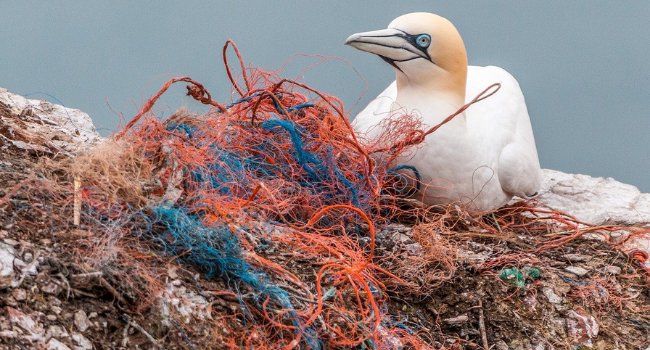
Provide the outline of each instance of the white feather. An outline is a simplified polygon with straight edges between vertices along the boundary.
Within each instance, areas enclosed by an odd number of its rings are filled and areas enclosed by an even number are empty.
[[[408,164],[416,167],[421,174],[424,190],[417,196],[427,204],[441,204],[453,202],[461,202],[476,210],[496,209],[507,203],[514,196],[528,198],[538,191],[541,181],[541,172],[531,125],[524,98],[518,83],[509,73],[498,67],[483,67],[469,66],[466,89],[466,102],[470,101],[490,85],[497,82],[501,83],[501,89],[494,95],[471,106],[465,113],[426,137],[423,144],[408,151],[395,161],[395,165]],[[456,110],[445,107],[441,97],[421,95],[412,91],[402,92],[411,96],[400,96],[402,101],[414,101],[403,106],[394,105],[397,98],[397,86],[394,81],[390,86],[357,115],[353,123],[356,131],[366,138],[368,144],[382,133],[380,122],[392,116],[399,117],[403,107],[410,113],[420,113],[426,128],[438,124],[441,112],[448,116]]]

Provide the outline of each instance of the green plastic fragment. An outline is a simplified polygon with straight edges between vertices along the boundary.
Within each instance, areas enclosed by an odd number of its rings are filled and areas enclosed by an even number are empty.
[[[517,267],[502,269],[500,276],[501,279],[510,283],[518,287],[522,287],[526,285],[525,278],[535,279],[539,279],[541,274],[539,269],[535,268],[527,268],[521,272]]]
[[[524,271],[529,278],[533,279],[537,279],[540,278],[541,273],[540,273],[539,269],[535,268],[530,268]]]
[[[503,269],[501,272],[500,278],[503,280],[508,282],[518,287],[525,286],[525,280],[523,275],[518,269],[513,267],[514,268]]]

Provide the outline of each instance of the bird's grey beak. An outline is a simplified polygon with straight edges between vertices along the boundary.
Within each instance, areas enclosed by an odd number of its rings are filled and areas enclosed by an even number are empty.
[[[378,55],[393,66],[395,62],[402,62],[412,60],[418,58],[424,58],[429,59],[427,53],[418,48],[413,45],[413,40],[410,35],[396,29],[385,29],[381,30],[353,34],[346,40],[345,44],[360,50]]]

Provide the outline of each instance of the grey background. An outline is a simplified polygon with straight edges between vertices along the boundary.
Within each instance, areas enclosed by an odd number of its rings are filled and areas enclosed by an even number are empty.
[[[355,114],[394,79],[393,71],[378,58],[343,45],[344,40],[352,33],[383,28],[395,17],[412,11],[429,11],[445,16],[455,23],[466,43],[470,64],[502,66],[517,78],[525,94],[543,167],[598,176],[610,176],[650,192],[650,144],[647,137],[650,126],[650,1],[497,1],[485,2],[463,1],[275,1],[271,2],[223,1],[47,1],[3,1],[0,19],[0,86],[29,97],[63,104],[89,113],[104,135],[117,129],[122,115],[125,122],[135,115],[137,108],[171,76],[187,75],[203,83],[219,102],[230,101],[230,91],[221,60],[221,48],[228,37],[235,40],[248,63],[267,68],[279,68],[293,54],[334,55],[349,61],[368,82],[368,91],[350,115]],[[349,110],[365,90],[365,83],[348,64],[334,59],[303,73],[305,82],[316,88],[340,97]],[[167,116],[181,105],[201,112],[206,109],[184,96],[184,86],[180,85],[170,90],[155,110],[159,116]],[[321,59],[296,56],[281,74],[294,79],[302,69]]]

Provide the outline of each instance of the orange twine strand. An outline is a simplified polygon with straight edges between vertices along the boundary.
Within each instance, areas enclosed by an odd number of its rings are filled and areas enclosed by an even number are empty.
[[[240,52],[232,39],[228,39],[225,44],[223,48],[222,54],[227,74],[232,85],[234,87],[241,97],[243,97],[250,93],[251,89],[251,85],[246,72],[244,61]],[[239,61],[245,85],[248,92],[245,95],[236,82],[231,72],[230,66],[228,62],[227,55],[227,48],[231,45],[233,49],[236,54]]]
[[[327,212],[336,209],[345,209],[354,211],[358,214],[366,221],[369,226],[369,232],[371,241],[369,254],[363,263],[359,264],[352,263],[350,266],[334,263],[327,264],[321,267],[318,274],[316,283],[317,293],[317,307],[315,311],[306,323],[308,325],[312,324],[322,312],[323,308],[323,303],[322,298],[323,294],[321,281],[323,274],[327,269],[336,268],[340,270],[333,275],[347,274],[351,278],[362,287],[368,299],[368,301],[374,313],[374,325],[375,329],[381,325],[380,311],[369,284],[367,281],[368,276],[362,273],[363,270],[372,266],[372,262],[375,246],[375,228],[373,223],[363,211],[351,205],[340,204],[328,206],[322,209],[315,214],[304,227],[312,226]],[[358,302],[361,300],[356,284],[352,282]],[[352,343],[359,343],[366,338],[353,341]]]
[[[168,89],[174,83],[181,81],[187,82],[194,85],[190,86],[187,86],[187,95],[192,97],[196,100],[205,104],[209,104],[219,108],[222,112],[226,112],[226,109],[216,101],[212,100],[211,96],[202,84],[195,81],[189,77],[181,77],[173,78],[166,82],[161,89],[146,102],[135,117],[125,126],[123,130],[116,135],[114,139],[118,140],[134,125],[138,122],[141,117],[151,110],[156,102]]]
[[[464,105],[455,112],[446,118],[440,123],[424,131],[419,129],[411,131],[411,135],[404,140],[396,143],[390,146],[380,148],[371,150],[370,153],[374,153],[392,151],[393,155],[391,161],[404,149],[410,146],[416,145],[424,141],[425,137],[434,132],[457,116],[461,114],[471,106],[476,103],[490,97],[500,90],[502,84],[498,83],[494,83],[485,89],[469,102]]]

